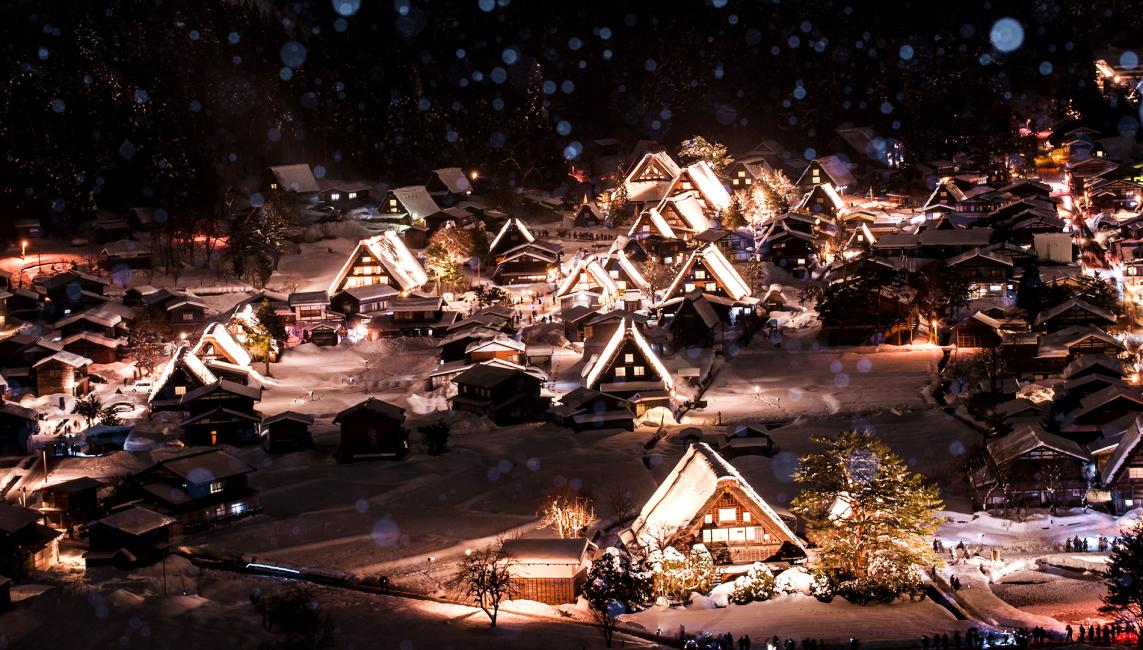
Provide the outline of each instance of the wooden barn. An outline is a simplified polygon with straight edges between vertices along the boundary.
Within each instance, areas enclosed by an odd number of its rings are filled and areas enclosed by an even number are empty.
[[[313,442],[310,429],[315,420],[314,416],[299,413],[292,411],[285,411],[262,420],[262,434],[263,446],[269,453],[276,453],[313,448]]]
[[[332,422],[341,428],[340,444],[337,455],[339,462],[350,462],[357,459],[386,457],[400,459],[409,453],[408,430],[404,427],[405,409],[375,398],[370,398],[338,413]]]
[[[585,539],[513,539],[503,541],[502,551],[512,559],[509,569],[515,586],[518,590],[518,598],[536,601],[552,605],[574,603],[582,590],[585,575],[589,567],[596,547]]]
[[[33,364],[32,371],[35,377],[36,394],[40,396],[56,394],[65,394],[75,396],[85,395],[90,389],[88,367],[92,364],[92,360],[67,351],[60,351]]]

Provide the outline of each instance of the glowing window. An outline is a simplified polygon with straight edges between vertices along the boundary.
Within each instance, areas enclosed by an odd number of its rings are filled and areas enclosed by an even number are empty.
[[[215,494],[219,493],[223,491],[223,486],[222,482],[218,481],[213,481],[210,485],[209,489],[211,494]]]
[[[353,199],[357,198],[357,193],[356,192],[352,192],[348,193],[348,199]]]
[[[176,386],[174,392],[176,396],[181,396],[185,395],[187,391],[187,387],[182,385],[178,385],[180,386]]]
[[[632,354],[625,354],[624,361],[626,363],[633,363],[634,361],[634,355]]]
[[[742,515],[742,518],[744,522],[748,522],[752,521],[752,516],[750,512],[746,511],[744,511]]]
[[[1143,467],[1129,467],[1129,479],[1143,479]]]
[[[331,193],[330,198],[334,201],[340,200],[341,196],[340,193]]]
[[[707,523],[713,523],[713,515],[711,514],[706,514],[704,519],[706,524]]]
[[[719,522],[736,521],[737,519],[737,508],[718,508],[718,516]]]
[[[616,378],[620,378],[625,377],[626,371],[625,367],[616,367],[614,373]]]
[[[635,366],[633,369],[633,373],[635,377],[640,377],[644,376],[645,370],[643,366]]]

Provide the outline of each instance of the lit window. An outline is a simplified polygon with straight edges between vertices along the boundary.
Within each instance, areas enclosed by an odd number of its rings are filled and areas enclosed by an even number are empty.
[[[804,265],[806,262],[805,258],[798,258],[797,260],[797,264],[800,265]]]
[[[711,514],[706,514],[705,517],[705,523],[713,523],[713,515]]]
[[[210,484],[209,488],[210,494],[215,494],[219,493],[223,491],[223,483],[219,481],[215,481]]]
[[[1128,475],[1130,479],[1143,479],[1143,467],[1130,467]]]
[[[696,280],[702,280],[706,279],[706,274],[705,270],[699,270],[695,269],[694,276]]]
[[[746,173],[744,170],[739,170],[738,172],[738,176],[741,178],[745,177]]]
[[[736,508],[718,508],[718,516],[719,522],[736,521],[737,519],[737,512]]]
[[[742,518],[744,522],[751,522],[752,520],[752,516],[750,512],[746,511],[744,511],[742,515]]]
[[[195,314],[192,312],[185,312],[181,314],[181,321],[193,321],[195,318]]]
[[[695,288],[695,287],[694,283],[685,283],[684,288],[687,293],[692,292]]]
[[[635,377],[640,377],[644,376],[645,370],[643,366],[635,366],[633,369],[633,373]]]
[[[355,192],[351,192],[349,193],[348,194],[348,199],[353,199],[357,198],[357,193]]]
[[[187,391],[187,387],[182,385],[178,385],[180,386],[176,386],[174,392],[176,396],[181,396],[185,395]]]
[[[634,355],[632,354],[625,354],[624,361],[626,363],[633,363],[634,361]]]
[[[609,271],[610,278],[617,279],[619,278],[619,271],[615,269]]]
[[[625,373],[626,369],[623,367],[619,367],[615,368],[615,377],[620,378],[625,377]]]
[[[278,183],[274,182],[273,181],[270,185],[270,189],[273,190],[277,190],[278,188]]]
[[[330,194],[330,199],[334,201],[340,200],[341,196],[340,193],[335,192]]]

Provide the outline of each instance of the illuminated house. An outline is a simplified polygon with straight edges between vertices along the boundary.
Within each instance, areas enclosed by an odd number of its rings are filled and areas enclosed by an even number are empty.
[[[715,217],[730,206],[731,198],[729,193],[710,167],[705,161],[700,161],[681,169],[672,181],[667,194],[668,197],[691,192],[700,203],[706,213],[711,217]]]
[[[436,200],[450,205],[471,195],[474,187],[463,169],[456,167],[450,167],[433,170],[425,186],[428,193]]]
[[[682,170],[665,150],[644,154],[632,167],[623,181],[627,196],[627,202],[639,211],[658,204],[668,195],[672,184]]]
[[[587,255],[578,261],[557,290],[556,297],[560,302],[562,308],[579,305],[611,307],[620,293],[618,286],[610,275],[593,255]]]
[[[218,379],[202,360],[184,345],[178,349],[175,354],[164,367],[158,378],[154,382],[149,398],[150,406],[153,411],[177,409],[183,396],[192,391],[214,382]]]
[[[390,217],[407,218],[411,222],[420,221],[431,215],[438,213],[441,209],[434,200],[425,186],[406,186],[390,190],[381,203],[380,211]]]
[[[262,417],[253,407],[261,398],[261,388],[243,385],[223,379],[187,392],[180,400],[179,410],[188,412],[189,417],[182,421],[183,438],[187,445],[200,446],[225,444],[238,445],[256,443]]]
[[[39,523],[43,516],[40,512],[0,502],[0,574],[19,576],[30,570],[47,570],[59,561],[58,544],[60,533]]]
[[[272,166],[268,168],[268,190],[303,195],[316,195],[320,190],[318,182],[309,165],[304,164],[296,164]]]
[[[558,245],[536,241],[517,246],[509,250],[503,255],[498,257],[498,265],[492,277],[494,282],[501,285],[524,284],[547,282],[553,282],[558,278],[560,251]]]
[[[361,241],[332,281],[327,294],[334,297],[343,290],[378,284],[390,285],[402,292],[412,291],[422,286],[429,280],[421,265],[399,237],[393,231],[387,231],[380,235]]]
[[[637,416],[649,408],[669,405],[674,389],[673,380],[668,370],[652,349],[643,335],[636,326],[634,320],[623,319],[617,326],[608,342],[600,353],[591,357],[583,368],[584,387],[608,394],[626,398],[635,405]]]
[[[233,519],[260,511],[257,492],[248,486],[248,475],[256,469],[220,448],[193,451],[159,461],[130,478],[127,489],[132,500],[140,499],[159,513],[175,518],[185,531]]]
[[[514,560],[508,568],[518,592],[516,597],[554,605],[574,602],[582,589],[587,570],[591,564],[591,556],[596,547],[587,539],[515,539],[503,541],[503,552]]]
[[[613,246],[612,251],[600,262],[604,269],[620,291],[624,304],[629,307],[639,305],[643,299],[643,295],[651,286],[642,274],[638,266],[627,254],[623,248]]]
[[[88,368],[92,363],[91,359],[66,351],[60,351],[33,364],[32,371],[35,378],[36,394],[40,396],[55,394],[67,394],[79,397],[90,391]]]
[[[620,533],[621,540],[635,551],[652,548],[666,535],[677,548],[688,548],[691,544],[702,543],[710,550],[717,564],[745,564],[756,562],[797,560],[806,557],[806,548],[787,523],[750,485],[732,465],[705,443],[697,443],[690,446],[674,468],[659,486],[630,527]]]
[[[633,223],[628,233],[630,237],[646,238],[655,235],[667,239],[689,241],[696,235],[707,230],[713,225],[707,216],[702,203],[693,192],[685,192],[667,197],[654,207],[640,213]]]
[[[851,171],[852,165],[836,155],[832,155],[812,160],[793,185],[806,192],[815,185],[829,183],[839,192],[843,192],[848,188],[856,187],[856,180]]]
[[[817,215],[826,215],[832,218],[838,217],[845,209],[845,203],[832,185],[826,183],[813,186],[804,196],[796,208],[799,211]]]
[[[358,458],[370,458],[391,457],[397,459],[403,458],[409,452],[408,437],[408,430],[404,427],[405,409],[375,398],[369,398],[339,412],[332,423],[340,426],[340,443],[337,453],[338,462],[350,462]]]
[[[509,251],[524,244],[529,244],[535,242],[535,238],[523,222],[516,218],[509,218],[498,231],[489,246],[490,255],[498,258]]]
[[[251,362],[251,357],[248,351],[237,342],[226,327],[219,323],[211,323],[206,329],[191,350],[198,357],[204,361],[220,360],[238,366],[249,366]]]
[[[729,298],[742,306],[734,308],[740,312],[752,307],[753,301],[750,288],[722,253],[716,245],[708,244],[693,251],[687,260],[680,269],[674,280],[663,296],[663,303],[698,290],[704,293]]]

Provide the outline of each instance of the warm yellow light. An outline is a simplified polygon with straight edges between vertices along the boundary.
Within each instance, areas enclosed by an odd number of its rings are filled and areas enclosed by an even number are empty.
[[[479,176],[479,173],[475,170],[473,170],[470,175],[472,180],[477,180]]]

